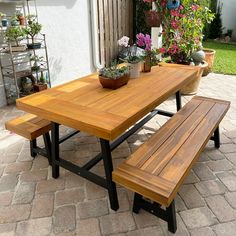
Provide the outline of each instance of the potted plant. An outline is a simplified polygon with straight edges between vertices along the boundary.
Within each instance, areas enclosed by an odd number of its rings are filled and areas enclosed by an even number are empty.
[[[18,26],[19,24],[18,19],[16,15],[12,16],[10,20],[11,26]]]
[[[33,66],[31,68],[32,71],[38,72],[40,69],[40,62],[43,62],[44,57],[36,55],[34,55],[30,57],[30,61],[34,62],[33,63]]]
[[[152,41],[150,35],[147,34],[145,35],[141,33],[140,33],[136,35],[137,41],[137,45],[145,50],[145,52],[143,58],[144,58],[144,62],[142,71],[145,72],[149,72],[151,71],[151,67],[158,64],[159,60],[158,61],[157,56],[158,52],[157,49],[151,49],[152,43]]]
[[[6,17],[6,14],[5,14],[1,12],[0,13],[1,20],[2,26],[3,27],[7,27],[8,25],[8,21]]]
[[[20,26],[11,26],[9,27],[8,27],[5,33],[5,36],[8,42],[10,43],[12,51],[14,52],[21,51],[25,51],[26,47],[25,45],[20,45],[20,41],[24,39],[25,37],[25,33],[22,27]],[[14,45],[11,44],[14,43]]]
[[[203,33],[204,24],[212,22],[214,16],[208,8],[204,6],[201,6],[201,0],[182,0],[180,5],[176,8],[172,8],[168,7],[168,1],[155,1],[158,9],[162,8],[163,16],[163,30],[162,34],[163,38],[163,47],[159,51],[165,56],[170,57],[169,63],[181,64],[187,66],[192,65],[196,65],[192,57],[194,53],[199,51],[202,45]],[[199,67],[199,71],[203,72],[202,65],[207,65],[200,63],[197,66]],[[197,90],[195,85],[192,92],[191,91],[188,93],[196,93]],[[200,80],[201,74],[195,79]],[[199,84],[194,81],[193,84]]]
[[[129,67],[127,66],[123,66],[119,67],[116,63],[113,63],[111,67],[101,69],[99,72],[99,80],[101,84],[103,87],[104,88],[116,89],[128,83],[129,77]]]
[[[204,69],[203,74],[203,76],[207,76],[210,72],[212,72],[213,67],[214,63],[215,55],[216,51],[212,49],[206,48],[203,49],[203,50],[205,53],[205,60],[208,64],[208,66]]]
[[[36,16],[32,15],[28,15],[30,16],[27,16],[28,23],[26,27],[24,29],[26,34],[31,38],[32,42],[31,44],[27,44],[27,47],[30,49],[36,49],[41,48],[41,43],[37,42],[35,42],[35,36],[39,34],[41,31],[42,27],[43,26],[36,21]]]
[[[130,78],[138,78],[140,77],[141,65],[141,61],[143,61],[143,54],[142,56],[138,54],[138,49],[136,44],[135,44],[132,46],[129,45],[129,39],[127,36],[123,36],[122,38],[118,40],[118,42],[119,46],[124,47],[127,49],[126,57],[122,59],[124,61],[129,64],[130,70]]]
[[[34,90],[35,92],[39,92],[47,89],[47,85],[46,78],[45,79],[43,71],[41,71],[41,75],[39,81],[39,82],[34,84]]]
[[[25,25],[25,18],[22,12],[18,11],[17,10],[16,15],[20,25],[23,26]]]

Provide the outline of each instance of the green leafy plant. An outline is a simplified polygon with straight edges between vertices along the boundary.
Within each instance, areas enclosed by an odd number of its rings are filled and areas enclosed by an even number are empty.
[[[34,40],[35,36],[39,34],[41,32],[42,26],[41,24],[37,22],[36,18],[37,17],[33,15],[29,15],[26,17],[28,22],[27,26],[24,29],[26,34],[31,37],[32,41],[33,45],[34,44]]]
[[[25,32],[22,27],[18,26],[13,26],[9,27],[6,31],[5,35],[8,42],[15,42],[16,46],[19,46],[20,41],[24,39],[25,37]]]
[[[117,63],[115,62],[116,63],[112,63],[111,67],[106,67],[99,70],[99,75],[110,79],[114,79],[115,80],[120,78],[124,76],[129,74],[129,67],[127,66],[118,67]]]
[[[34,55],[30,57],[30,61],[34,62],[33,63],[33,65],[31,69],[33,70],[31,71],[39,71],[40,69],[40,62],[43,62],[44,61],[44,57],[42,56]]]

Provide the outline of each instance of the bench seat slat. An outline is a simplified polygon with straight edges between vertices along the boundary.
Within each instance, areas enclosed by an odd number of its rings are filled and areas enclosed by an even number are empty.
[[[113,172],[113,177],[114,181],[126,187],[139,194],[165,206],[169,206],[175,197],[181,184],[193,165],[199,157],[206,144],[225,115],[229,108],[230,104],[229,102],[201,97],[195,97],[188,103],[163,126],[143,145]]]
[[[50,131],[51,129],[51,125],[50,121],[45,120],[41,118],[31,114],[27,114],[25,115],[24,115],[15,119],[6,122],[5,127],[8,130],[26,138],[26,139],[33,140],[42,135]]]

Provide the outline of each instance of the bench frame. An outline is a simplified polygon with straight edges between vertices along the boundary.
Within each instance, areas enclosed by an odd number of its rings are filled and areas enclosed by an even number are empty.
[[[173,200],[169,206],[164,210],[161,206],[161,205],[155,202],[151,202],[144,199],[142,195],[135,193],[134,196],[133,208],[133,212],[137,214],[139,213],[140,209],[142,209],[158,217],[167,222],[168,226],[168,230],[173,233],[175,233],[177,229],[176,213],[175,206],[175,200]],[[219,128],[218,126],[214,132],[214,135],[209,140],[213,140],[216,148],[220,148],[220,135]]]

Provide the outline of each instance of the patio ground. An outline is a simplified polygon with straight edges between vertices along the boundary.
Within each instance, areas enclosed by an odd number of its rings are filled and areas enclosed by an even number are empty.
[[[138,236],[171,235],[167,230],[167,226],[165,222],[143,211],[137,215],[131,213],[133,193],[122,188],[118,189],[120,208],[118,212],[113,212],[109,207],[106,191],[99,187],[62,169],[60,179],[55,180],[51,178],[51,170],[45,158],[38,156],[33,160],[29,154],[29,143],[22,138],[10,133],[4,129],[4,122],[23,113],[12,106],[0,109],[0,235],[22,235],[26,236],[63,235],[96,236],[103,235]],[[229,236],[236,235],[236,76],[229,76],[212,74],[202,79],[201,88],[198,94],[205,96],[228,100],[232,102],[231,108],[221,125],[222,147],[217,151],[210,142],[198,162],[180,190],[176,200],[178,228],[176,235],[184,236],[190,234],[194,236],[211,235]],[[79,134],[62,145],[61,154],[64,158],[80,164],[85,162],[99,151],[99,144],[97,139],[83,134]],[[145,140],[167,120],[163,117],[156,117],[148,123],[141,130],[131,137],[113,152],[114,166],[118,164],[139,146]],[[174,99],[169,99],[160,107],[175,111]],[[97,173],[103,174],[102,163],[93,170]],[[68,132],[68,128],[62,128],[62,133]],[[184,97],[183,101],[187,102],[191,97]]]

